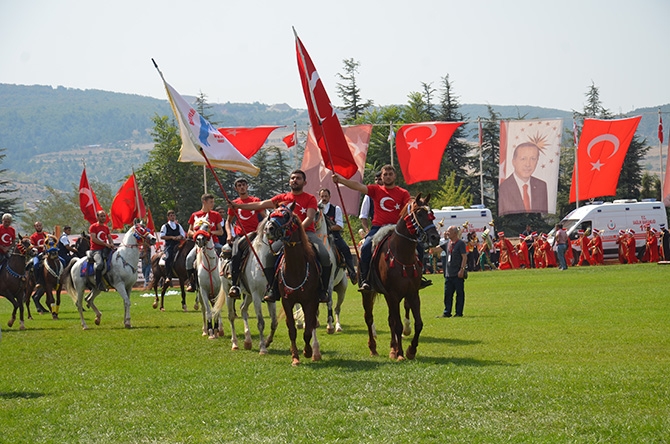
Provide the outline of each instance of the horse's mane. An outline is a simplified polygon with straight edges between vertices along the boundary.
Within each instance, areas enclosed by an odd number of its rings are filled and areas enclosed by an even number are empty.
[[[408,215],[408,208],[411,208],[412,204],[415,203],[415,199],[413,198],[411,198],[407,205],[403,205],[403,206],[400,213],[399,219],[401,219]]]

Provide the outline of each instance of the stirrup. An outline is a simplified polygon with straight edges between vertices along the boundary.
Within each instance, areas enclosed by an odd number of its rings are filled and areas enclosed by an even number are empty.
[[[233,299],[240,299],[241,295],[240,288],[237,286],[232,286],[229,291],[228,294],[229,297]]]
[[[368,291],[372,290],[371,285],[366,281],[361,281],[360,286],[358,291]]]

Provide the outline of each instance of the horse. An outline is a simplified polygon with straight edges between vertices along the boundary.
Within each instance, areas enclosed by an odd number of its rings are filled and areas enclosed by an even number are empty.
[[[219,273],[219,260],[210,231],[211,227],[207,216],[200,218],[196,218],[194,223],[195,235],[195,244],[197,248],[197,254],[195,263],[197,276],[199,284],[198,291],[203,318],[203,335],[208,335],[209,339],[215,339],[218,331],[219,336],[223,335],[222,325],[220,315],[216,317],[216,324],[213,323],[212,305],[214,301],[221,289],[221,279]]]
[[[109,267],[105,276],[108,283],[115,288],[124,301],[124,324],[125,328],[131,328],[130,313],[130,292],[137,279],[137,266],[139,259],[139,248],[142,243],[155,244],[157,238],[147,230],[143,225],[138,223],[132,226],[125,234],[119,248],[110,253],[110,257],[107,263]],[[92,289],[86,300],[89,306],[96,313],[95,324],[99,326],[102,314],[94,303],[94,299],[100,293],[95,284],[95,276],[81,276],[82,267],[87,267],[88,257],[84,257],[70,261],[64,272],[64,285],[77,307],[80,315],[82,328],[88,330],[83,313],[84,292],[86,288]]]
[[[58,255],[58,239],[50,234],[45,241],[45,249],[46,254],[42,260],[43,261],[42,274],[43,272],[44,291],[47,296],[47,304],[54,320],[57,320],[60,306],[62,285],[61,278],[64,267]],[[39,303],[39,296],[38,295],[35,301],[36,307]],[[55,300],[53,294],[55,290]]]
[[[280,206],[272,213],[264,226],[265,233],[270,241],[282,240],[283,244],[283,256],[278,267],[278,286],[283,308],[286,316],[286,322],[291,343],[292,366],[299,365],[299,354],[296,344],[297,333],[293,311],[294,304],[300,304],[304,312],[305,320],[305,326],[303,337],[305,344],[303,352],[304,356],[315,361],[321,360],[321,353],[316,334],[317,313],[319,301],[318,294],[320,279],[316,256],[299,219],[293,212],[294,204],[292,203],[287,206]]]
[[[30,239],[27,237],[22,237],[18,234],[18,241],[9,251],[8,258],[0,270],[0,294],[13,304],[13,309],[12,315],[8,323],[8,327],[12,327],[16,319],[16,312],[20,310],[20,330],[25,330],[24,315],[24,309],[23,305],[25,297],[26,263],[28,259],[33,257],[36,253],[35,249],[31,247]]]
[[[74,246],[77,251],[76,257],[80,258],[85,257],[89,249],[90,251],[90,235],[84,231],[76,241]]]
[[[329,242],[328,231],[328,219],[323,215],[321,203],[318,210],[314,220],[315,231],[317,235],[324,243],[329,253],[331,261],[333,265],[330,279],[331,285],[330,294],[337,293],[337,301],[333,315],[333,298],[331,297],[327,304],[327,323],[326,332],[330,334],[343,331],[340,321],[340,313],[348,285],[348,281],[346,272],[346,268],[337,267],[335,246]]]
[[[416,251],[417,243],[422,242],[432,247],[438,245],[440,236],[433,222],[434,216],[428,205],[430,194],[423,198],[420,193],[402,210],[398,224],[383,228],[374,236],[375,251],[372,261],[372,290],[362,290],[364,314],[369,336],[368,346],[373,356],[377,355],[373,313],[374,302],[378,293],[384,294],[389,311],[388,321],[391,332],[390,352],[389,357],[400,361],[405,359],[402,343],[403,324],[401,320],[400,303],[403,299],[405,308],[411,310],[414,320],[415,333],[407,350],[407,359],[415,359],[420,334],[423,327],[420,311],[419,291],[423,266],[417,257]]]
[[[182,311],[187,312],[185,284],[188,279],[185,263],[186,257],[195,245],[194,240],[187,239],[179,246],[177,254],[172,263],[174,274],[178,277],[181,293]],[[160,298],[160,310],[165,312],[164,305],[164,297],[167,289],[171,284],[170,280],[166,279],[167,273],[165,266],[160,266],[159,262],[163,254],[159,252],[153,255],[151,259],[151,264],[153,276],[153,280],[150,286],[154,289],[155,295],[155,299],[152,305],[154,309],[158,308],[159,297],[157,290],[162,277],[163,280],[162,288]]]
[[[259,355],[267,355],[267,349],[273,341],[274,335],[278,326],[278,322],[275,302],[267,302],[270,319],[270,333],[268,337],[264,337],[265,321],[263,315],[263,299],[268,283],[262,267],[253,252],[249,252],[249,257],[243,265],[240,282],[240,288],[244,297],[240,309],[244,325],[244,348],[249,351],[252,347],[252,340],[249,325],[248,309],[253,302],[257,320],[257,327],[259,331]],[[238,350],[239,348],[234,322],[235,318],[235,300],[226,296],[232,284],[230,279],[223,277],[222,282],[222,290],[217,297],[213,309],[215,314],[220,313],[225,302],[228,309],[228,317],[231,329],[232,350]],[[264,231],[264,226],[268,219],[267,216],[258,226],[255,237],[252,241],[252,246],[259,258],[270,254],[270,249]],[[223,261],[222,265],[223,269],[222,276],[228,276],[227,269],[230,265],[230,261]]]

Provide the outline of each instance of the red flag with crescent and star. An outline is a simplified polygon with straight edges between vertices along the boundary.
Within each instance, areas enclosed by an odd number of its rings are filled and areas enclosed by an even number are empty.
[[[286,136],[282,139],[285,144],[289,149],[294,146],[296,145],[295,133],[290,133],[290,134]]]
[[[98,201],[96,196],[89,184],[85,168],[84,168],[80,179],[79,192],[79,200],[80,208],[86,221],[87,221],[91,224],[97,223],[97,219],[96,215],[99,210],[103,210]]]
[[[349,180],[358,170],[356,163],[350,151],[339,120],[331,103],[324,86],[309,55],[297,35],[295,34],[298,67],[311,125],[325,165],[328,169],[333,170]]]
[[[146,209],[136,181],[134,172],[121,187],[114,198],[111,209],[112,227],[115,229],[123,229],[125,224],[132,224],[135,218],[146,218]]]
[[[640,122],[641,116],[631,118],[610,120],[590,119],[585,119],[577,151],[577,171],[579,183],[579,201],[603,196],[614,196],[622,166],[631,141]],[[576,192],[576,176],[574,170],[570,195],[570,202],[575,202]]]
[[[231,144],[247,159],[251,159],[260,149],[266,141],[271,133],[281,126],[259,126],[257,127],[218,128],[219,132],[226,137]]]
[[[408,185],[418,182],[438,179],[440,165],[443,154],[454,132],[464,122],[422,122],[403,125],[397,132],[396,141],[396,149],[399,162],[405,181]]]

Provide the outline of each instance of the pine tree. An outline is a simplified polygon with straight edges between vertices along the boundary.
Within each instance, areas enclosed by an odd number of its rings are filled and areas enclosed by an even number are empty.
[[[356,76],[360,63],[352,58],[343,60],[345,74],[338,73],[337,76],[346,83],[337,83],[337,92],[344,104],[340,109],[346,113],[342,123],[350,124],[360,117],[366,109],[370,108],[374,103],[370,100],[364,101],[361,97],[361,92],[358,86]]]
[[[499,126],[500,114],[495,111],[491,105],[487,105],[488,116],[483,120],[482,129],[483,136],[482,147],[482,167],[480,170],[480,165],[479,156],[473,156],[468,162],[470,169],[476,173],[472,176],[478,181],[480,172],[483,171],[484,194],[483,202],[485,206],[491,209],[492,214],[497,215],[498,189],[499,163]],[[473,200],[476,204],[482,202],[480,187],[477,186],[472,189]]]
[[[18,189],[14,188],[10,180],[0,179],[0,216],[5,213],[13,213],[15,217],[19,209],[16,205],[18,201],[18,197],[10,197],[10,195],[18,191]],[[8,170],[4,169],[0,169],[0,177],[6,177],[5,173]],[[0,154],[0,165],[6,156],[6,154]],[[4,153],[5,149],[0,149],[0,153]]]

